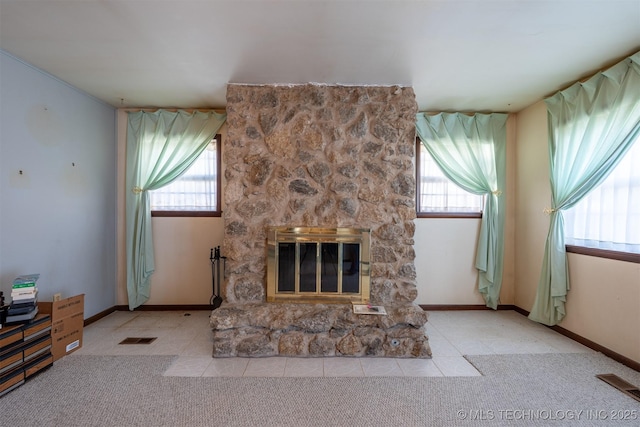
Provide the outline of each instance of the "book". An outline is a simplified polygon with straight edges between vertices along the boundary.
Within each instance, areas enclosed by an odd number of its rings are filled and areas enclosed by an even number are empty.
[[[10,306],[11,309],[17,308],[21,308],[30,307],[32,308],[36,306],[36,301],[34,300],[29,300],[31,301],[24,302],[20,301],[16,302],[14,301]]]
[[[24,288],[12,290],[11,294],[12,298],[20,297],[21,296],[34,297],[37,293],[37,288],[33,287],[35,288]]]
[[[14,289],[28,287],[34,287],[40,275],[38,274],[29,274],[25,275],[19,276],[13,280],[12,287]]]
[[[22,303],[34,302],[38,299],[37,298],[38,291],[37,290],[33,293],[31,293],[19,295],[13,295],[12,293],[12,299],[13,303],[18,301]]]
[[[6,322],[6,323],[10,323],[25,322],[34,319],[38,312],[38,308],[37,306],[34,310],[28,313],[24,314],[9,316],[11,315],[7,315]]]
[[[15,283],[12,285],[12,289],[22,289],[26,288],[35,287],[35,282],[27,282],[23,283]]]
[[[385,315],[387,314],[384,306],[374,306],[366,304],[353,304],[353,312],[357,314],[362,314],[381,315]]]
[[[33,305],[28,306],[24,307],[14,307],[14,305],[11,305],[8,310],[7,315],[8,317],[13,316],[19,315],[30,314],[32,311],[37,310],[37,306]]]

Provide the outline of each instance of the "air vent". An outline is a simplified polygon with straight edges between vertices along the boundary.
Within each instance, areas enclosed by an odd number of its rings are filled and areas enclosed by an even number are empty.
[[[153,342],[153,341],[157,339],[157,337],[129,337],[118,343],[121,344],[149,344]]]
[[[614,374],[600,374],[595,376],[606,382],[612,386],[633,398],[638,401],[640,401],[640,389],[637,387],[626,381]]]

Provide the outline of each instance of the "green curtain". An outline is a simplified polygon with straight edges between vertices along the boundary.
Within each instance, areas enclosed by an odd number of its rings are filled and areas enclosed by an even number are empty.
[[[551,209],[544,209],[550,216],[550,226],[546,242],[541,275],[534,304],[529,316],[532,320],[551,326],[560,322],[566,314],[565,308],[566,296],[570,287],[564,239],[564,225],[562,211],[575,205],[592,189],[601,183],[615,167],[640,134],[640,51],[605,71],[597,74],[584,83],[578,83],[545,99],[548,113],[550,172],[550,179],[552,196]]]
[[[153,112],[133,112],[128,114],[127,144],[126,153],[126,240],[127,262],[127,287],[129,306],[131,310],[141,305],[149,299],[149,285],[150,277],[155,268],[151,224],[150,204],[148,191],[160,188],[170,183],[187,170],[203,151],[225,121],[226,115],[213,112],[197,112],[191,113],[183,111],[172,112],[164,110]]]
[[[497,309],[502,281],[504,246],[505,197],[504,193],[506,178],[506,122],[509,115],[500,113],[467,115],[460,113],[441,113],[434,115],[417,113],[417,132],[422,142],[446,176],[463,189],[473,194],[484,195],[486,200],[477,247],[475,265],[479,272],[478,290],[483,296],[488,307]]]

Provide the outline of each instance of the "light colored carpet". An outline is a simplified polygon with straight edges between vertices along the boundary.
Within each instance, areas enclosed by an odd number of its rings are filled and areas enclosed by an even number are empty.
[[[194,378],[161,376],[173,360],[173,356],[68,356],[55,363],[53,367],[0,399],[0,424],[4,426],[364,426],[387,426],[534,425],[634,425],[640,425],[640,403],[594,377],[597,373],[614,373],[636,385],[640,384],[640,374],[599,354],[528,354],[515,355],[467,356],[468,360],[482,373],[483,377],[259,378]],[[617,420],[618,415],[629,419]]]

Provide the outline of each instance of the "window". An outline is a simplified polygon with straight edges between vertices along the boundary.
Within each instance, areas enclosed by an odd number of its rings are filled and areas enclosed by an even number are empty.
[[[444,175],[438,165],[419,139],[417,139],[416,153],[417,175],[417,199],[416,204],[418,217],[481,217],[484,204],[484,197],[470,193],[460,188]]]
[[[220,166],[221,136],[217,134],[207,147],[194,163],[183,175],[167,186],[151,191],[151,208],[152,216],[220,216]]]
[[[577,252],[619,259],[611,254],[601,253],[605,251],[623,253],[640,254],[640,167],[640,139],[638,139],[614,170],[600,186],[594,189],[582,200],[572,208],[564,212],[565,226],[565,242],[568,246],[567,250],[571,252]],[[640,262],[640,256],[625,258],[635,262]],[[591,248],[591,252],[579,249],[575,247]]]

